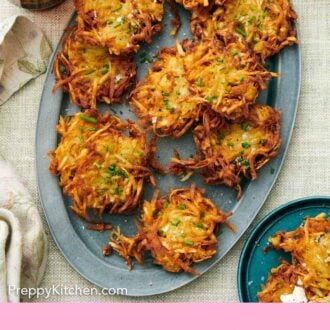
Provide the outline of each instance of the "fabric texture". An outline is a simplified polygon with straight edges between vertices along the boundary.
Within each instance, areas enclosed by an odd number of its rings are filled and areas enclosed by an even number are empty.
[[[0,155],[0,250],[0,292],[0,301],[19,302],[20,296],[17,292],[7,288],[36,288],[40,283],[45,271],[47,256],[47,241],[40,216],[31,196],[11,165]]]
[[[299,27],[302,57],[301,93],[297,117],[290,146],[280,174],[265,204],[248,232],[249,232],[264,215],[274,208],[293,199],[313,195],[330,195],[330,157],[329,146],[330,136],[329,125],[330,119],[328,86],[330,82],[328,71],[330,56],[330,37],[329,33],[330,19],[330,0],[293,0],[293,5],[299,16]],[[42,75],[25,86],[0,108],[0,152],[15,165],[19,172],[26,180],[29,189],[41,212],[36,182],[34,141],[39,101],[45,77]],[[200,302],[238,302],[236,280],[237,266],[241,249],[248,234],[247,232],[226,256],[212,269],[196,280],[180,289],[163,295],[141,298],[131,298],[122,296],[54,295],[48,298],[43,296],[35,301],[127,302],[179,302],[183,301]],[[0,0],[0,22],[12,15],[23,14],[30,18],[45,32],[53,47],[55,47],[73,11],[72,1],[68,0],[58,7],[48,11],[34,13],[15,7],[4,0]],[[45,277],[40,286],[48,288],[53,285],[74,286],[85,288],[93,288],[91,284],[70,267],[56,246],[47,229],[50,246],[48,263]]]
[[[0,105],[7,101],[9,97],[28,82],[46,71],[52,50],[45,36],[38,26],[36,25],[27,18],[23,16],[12,16],[1,22],[0,27]]]

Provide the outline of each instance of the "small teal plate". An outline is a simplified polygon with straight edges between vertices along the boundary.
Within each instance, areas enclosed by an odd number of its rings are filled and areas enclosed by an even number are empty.
[[[324,212],[330,215],[330,197],[322,196],[316,196],[314,197],[308,197],[292,201],[277,208],[264,217],[257,225],[250,234],[245,243],[242,250],[238,266],[238,273],[237,277],[239,298],[241,302],[258,302],[257,294],[261,289],[261,285],[266,282],[268,275],[272,268],[278,266],[280,258],[290,261],[290,255],[286,253],[273,250],[269,250],[264,254],[263,249],[267,246],[268,238],[277,232],[282,230],[289,231],[296,229],[303,221],[304,217],[309,216],[315,216],[320,213]]]

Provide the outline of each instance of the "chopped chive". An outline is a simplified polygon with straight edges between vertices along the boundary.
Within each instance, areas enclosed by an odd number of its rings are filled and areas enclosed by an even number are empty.
[[[245,159],[241,161],[241,164],[247,168],[251,167],[250,166],[249,160]]]
[[[175,220],[175,221],[171,223],[173,226],[177,226],[182,222],[178,219]]]
[[[102,68],[101,71],[101,72],[103,75],[109,72],[109,64],[107,63],[105,63]]]
[[[175,110],[175,107],[168,105],[166,105],[166,110],[173,111]]]
[[[243,30],[240,28],[236,28],[235,31],[245,37],[247,37],[247,33]]]
[[[95,163],[95,165],[97,169],[101,169],[102,167],[103,166],[98,163]]]
[[[250,23],[253,22],[256,18],[257,17],[253,15],[252,17],[248,19],[249,24]]]
[[[234,143],[230,142],[228,142],[227,145],[229,147],[234,147]]]
[[[259,144],[264,145],[265,144],[265,140],[263,139],[262,138],[259,142]]]
[[[163,205],[163,208],[167,208],[169,204],[167,203],[169,202],[165,202]]]
[[[79,118],[90,123],[97,124],[97,122],[98,122],[96,118],[86,116],[81,114],[80,116],[79,114]]]
[[[65,74],[67,73],[66,68],[64,66],[60,66],[60,70],[59,68],[60,72],[60,73]]]
[[[247,142],[244,142],[240,145],[242,145],[242,147],[246,149],[251,147],[251,144]]]
[[[109,25],[113,24],[113,20],[107,20],[107,24]]]
[[[209,96],[205,98],[207,99],[206,100],[211,103],[215,102],[213,101],[215,100],[219,97],[217,96]]]
[[[185,244],[189,246],[193,246],[195,244],[191,241],[184,241],[184,245]]]
[[[217,58],[216,61],[219,63],[223,63],[224,61],[225,60],[221,58]]]
[[[217,143],[220,144],[222,143],[220,142],[224,139],[225,135],[225,134],[221,132],[217,134]]]
[[[114,195],[119,195],[123,190],[118,187],[116,187],[114,193],[116,194]]]
[[[179,95],[177,96],[181,95],[180,91],[178,90],[176,90],[176,95]]]
[[[170,93],[166,92],[162,92],[164,91],[161,92],[163,96],[170,96]]]
[[[186,208],[187,207],[183,204],[179,204],[178,207],[180,210],[185,210]]]
[[[92,69],[87,71],[86,70],[85,75],[89,75],[95,72],[97,70],[94,69]]]
[[[164,234],[164,230],[160,229],[157,231],[157,233],[159,236],[163,236]]]
[[[197,86],[199,87],[203,87],[203,79],[202,78],[198,78],[197,82],[196,83]]]
[[[106,145],[105,149],[107,153],[109,150],[109,145]]]
[[[139,154],[140,157],[144,157],[144,152],[142,150]]]
[[[122,9],[122,5],[119,5],[118,7],[112,10],[112,12],[116,12]]]
[[[140,61],[141,65],[143,63],[151,63],[152,61],[152,59],[148,56],[146,52],[142,52],[140,56]]]
[[[240,83],[243,83],[245,79],[246,78],[242,77],[240,79]]]
[[[195,226],[198,228],[204,229],[204,225],[201,223],[197,223]]]
[[[248,123],[244,122],[240,124],[242,130],[247,131],[249,130],[250,126]]]

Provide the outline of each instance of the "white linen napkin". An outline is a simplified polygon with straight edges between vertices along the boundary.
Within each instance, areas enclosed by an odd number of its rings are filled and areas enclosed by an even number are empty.
[[[46,71],[52,50],[43,32],[34,23],[24,16],[13,16],[0,23],[0,105],[6,102],[10,97],[13,94],[28,82]]]
[[[12,166],[0,155],[0,302],[18,302],[20,298],[16,290],[9,290],[10,286],[13,288],[37,288],[44,274],[47,257],[47,240],[37,208],[34,204],[31,196]]]

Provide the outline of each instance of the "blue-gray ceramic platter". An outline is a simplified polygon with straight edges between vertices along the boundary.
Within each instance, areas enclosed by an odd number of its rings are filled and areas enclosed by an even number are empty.
[[[52,91],[55,81],[51,72],[52,60],[47,75],[41,100],[36,135],[36,163],[40,196],[51,233],[59,248],[70,264],[83,276],[98,286],[106,288],[126,288],[129,296],[143,296],[164,293],[180,287],[194,280],[196,276],[184,273],[174,274],[166,272],[152,263],[150,258],[146,258],[144,268],[136,264],[130,273],[124,261],[116,254],[106,258],[101,255],[101,247],[108,243],[109,232],[100,233],[86,230],[83,222],[76,217],[69,208],[70,200],[62,194],[57,178],[49,173],[47,152],[56,148],[58,140],[55,128],[60,115],[72,114],[79,110],[70,103],[68,95],[59,91],[53,96]],[[159,189],[164,193],[170,188],[190,186],[192,182],[206,189],[207,196],[213,200],[219,208],[235,213],[230,220],[237,230],[236,234],[225,228],[221,235],[217,254],[211,259],[196,265],[196,269],[201,275],[218,262],[233,246],[250,225],[269,193],[279,173],[290,139],[295,119],[300,86],[300,60],[299,45],[285,48],[281,54],[270,59],[268,63],[268,69],[281,73],[281,77],[274,79],[270,82],[267,90],[260,95],[259,101],[283,110],[281,131],[282,143],[278,156],[260,170],[256,182],[243,182],[243,196],[239,202],[236,201],[236,192],[226,187],[204,185],[197,173],[184,183],[172,175],[165,176],[155,175]],[[180,40],[190,37],[189,26],[189,13],[181,9],[182,27],[175,38],[170,36],[172,14],[166,6],[164,31],[154,37],[152,45],[144,45],[136,57],[139,66],[138,75],[141,80],[150,64],[140,64],[141,52],[145,52],[151,57],[155,55],[161,47],[174,45],[176,38]],[[194,153],[195,149],[191,133],[177,140],[166,138],[160,139],[158,143],[158,160],[165,165],[169,160],[175,147],[184,158]],[[111,216],[111,222],[115,227],[120,224],[122,232],[127,235],[132,235],[136,231],[133,221],[137,213],[130,216]],[[112,106],[120,117],[136,120],[132,112],[128,111],[127,104]],[[146,186],[144,198],[149,199],[152,195],[152,189]],[[101,112],[110,107],[100,105]],[[69,25],[74,24],[74,16]],[[61,48],[60,43],[55,52]]]
[[[265,254],[264,248],[268,246],[268,238],[272,236],[279,231],[291,231],[296,229],[302,224],[305,217],[309,216],[313,217],[321,213],[326,213],[330,217],[330,197],[316,196],[314,197],[308,197],[296,200],[283,205],[272,211],[264,217],[252,231],[244,244],[239,261],[237,278],[239,298],[241,302],[258,302],[257,294],[261,289],[261,285],[265,283],[272,268],[277,267],[280,263],[280,258],[291,262],[291,257],[289,253],[273,250],[268,250]]]

